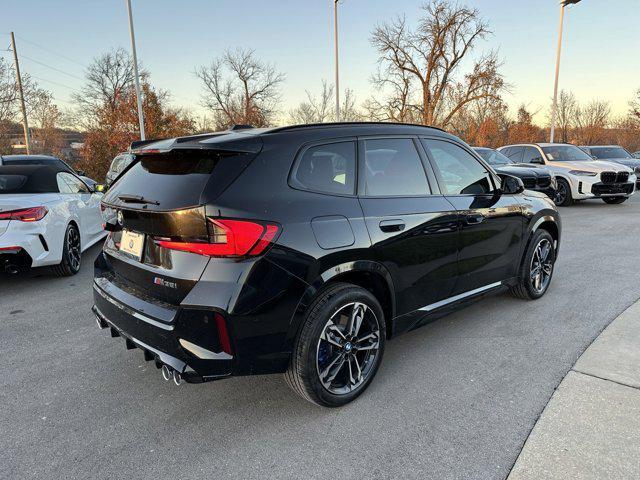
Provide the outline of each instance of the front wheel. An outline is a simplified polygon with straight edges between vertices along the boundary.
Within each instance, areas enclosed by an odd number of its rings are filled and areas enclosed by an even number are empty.
[[[70,224],[66,229],[64,238],[62,259],[61,263],[52,267],[53,272],[57,276],[71,276],[76,274],[80,271],[82,257],[81,250],[81,241],[80,234],[77,227],[73,224]]]
[[[382,359],[385,343],[385,321],[382,309],[377,299],[369,291],[351,284],[337,283],[322,291],[311,305],[296,342],[289,367],[285,377],[290,387],[304,399],[322,406],[331,407],[341,406],[355,399],[366,389],[376,374]]]
[[[621,204],[625,202],[628,198],[629,197],[603,197],[602,199],[605,203],[610,204]]]
[[[573,203],[573,199],[570,185],[565,179],[559,178],[557,180],[557,186],[556,195],[554,201],[557,206],[571,206]]]
[[[538,230],[533,235],[522,262],[517,285],[510,290],[515,297],[526,299],[537,299],[543,296],[546,292],[550,284],[554,270],[555,258],[555,253],[554,240],[548,231],[544,230]]]

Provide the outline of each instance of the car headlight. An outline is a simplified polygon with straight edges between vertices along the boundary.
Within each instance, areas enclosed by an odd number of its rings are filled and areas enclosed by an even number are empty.
[[[570,174],[578,176],[590,176],[590,177],[598,175],[596,174],[598,173],[588,171],[576,170],[572,170],[568,172],[570,173]]]

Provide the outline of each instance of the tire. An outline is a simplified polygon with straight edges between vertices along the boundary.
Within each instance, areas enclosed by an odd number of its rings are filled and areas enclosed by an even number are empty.
[[[620,197],[603,197],[602,199],[605,203],[610,204],[621,204],[625,202],[628,198],[629,197],[624,197],[618,196]]]
[[[79,272],[81,265],[82,258],[81,249],[81,241],[80,234],[76,225],[74,224],[69,224],[65,232],[63,243],[63,253],[61,263],[52,267],[52,270],[55,275],[59,277],[73,276]]]
[[[554,240],[548,231],[544,230],[538,230],[533,234],[523,258],[518,277],[518,284],[511,288],[511,293],[518,298],[535,300],[542,297],[548,289],[552,278],[556,259],[555,254]],[[534,271],[540,263],[540,259],[542,259],[542,268],[536,271],[540,276],[533,277]],[[548,245],[549,249],[546,256],[543,255]],[[542,244],[542,251],[537,251]]]
[[[384,314],[379,302],[369,291],[355,285],[344,283],[335,283],[320,292],[310,306],[295,343],[289,367],[285,375],[286,381],[293,390],[304,399],[321,406],[330,407],[338,407],[353,401],[368,387],[378,370],[384,352],[386,331]],[[359,312],[357,317],[361,318],[359,327],[351,328],[354,311]]]
[[[561,178],[557,178],[557,185],[556,196],[554,199],[555,204],[558,206],[571,206],[574,202],[571,191],[571,188],[569,184],[566,179]]]

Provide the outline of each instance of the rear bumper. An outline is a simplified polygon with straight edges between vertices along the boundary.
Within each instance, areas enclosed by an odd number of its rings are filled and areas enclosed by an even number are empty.
[[[219,342],[214,324],[210,321],[214,312],[205,310],[168,309],[164,306],[153,304],[141,299],[137,299],[120,288],[104,279],[98,278],[94,284],[94,305],[92,309],[101,328],[109,328],[112,337],[124,337],[127,349],[140,348],[144,353],[145,360],[154,362],[159,369],[164,364],[180,374],[184,380],[190,383],[199,383],[228,377],[232,374],[234,357],[227,353],[219,350]]]

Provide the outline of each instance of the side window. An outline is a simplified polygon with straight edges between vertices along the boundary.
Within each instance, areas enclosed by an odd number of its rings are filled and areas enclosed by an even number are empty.
[[[485,194],[494,190],[491,177],[483,165],[476,160],[472,155],[459,146],[446,141],[427,139],[422,139],[423,144],[430,154],[444,184],[442,189],[448,194],[454,195],[461,194]]]
[[[365,140],[363,175],[364,179],[364,194],[370,196],[397,196],[426,195],[431,193],[423,165],[412,139],[406,138],[390,139],[375,139]]]
[[[74,193],[71,188],[69,184],[65,181],[65,173],[58,173],[56,176],[57,186],[58,184],[58,189],[60,193]]]
[[[502,151],[509,159],[516,163],[521,163],[522,161],[522,155],[523,147],[510,147]]]
[[[292,175],[292,186],[306,190],[334,194],[355,194],[355,180],[356,150],[354,141],[349,141],[313,146],[305,150],[297,163]]]
[[[68,173],[62,172],[58,174],[57,179],[61,177],[64,182],[68,185],[67,191],[63,192],[61,188],[61,193],[88,193],[89,191],[86,185],[79,179]],[[58,185],[60,189],[60,180],[58,180]]]
[[[524,148],[524,152],[522,162],[525,163],[536,163],[540,164],[544,162],[543,161],[540,151],[534,147],[529,146]]]
[[[112,162],[110,169],[110,171],[115,173],[120,172],[122,168],[121,167],[123,164],[123,156],[117,156]]]

